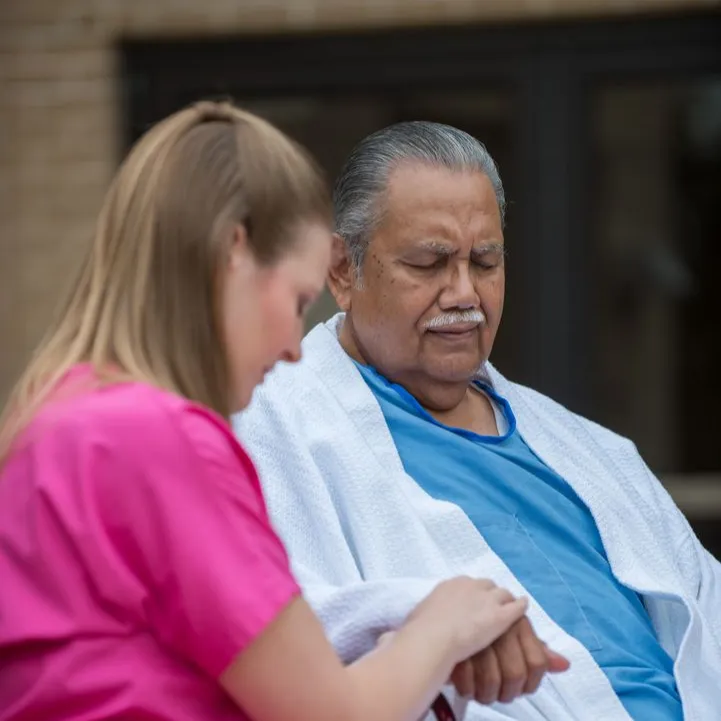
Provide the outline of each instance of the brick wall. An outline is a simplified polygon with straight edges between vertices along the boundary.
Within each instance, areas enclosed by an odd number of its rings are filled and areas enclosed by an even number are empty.
[[[77,260],[78,250],[91,234],[94,219],[117,156],[117,104],[113,44],[118,36],[147,35],[198,34],[360,26],[399,25],[575,15],[628,13],[678,7],[719,5],[718,0],[206,0],[205,4],[194,0],[0,0],[0,403],[36,343]]]

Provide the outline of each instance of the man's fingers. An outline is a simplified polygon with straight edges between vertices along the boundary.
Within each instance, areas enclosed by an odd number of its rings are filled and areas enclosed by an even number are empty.
[[[523,693],[528,676],[528,670],[523,648],[520,642],[520,629],[525,620],[522,618],[512,627],[510,631],[498,639],[493,645],[498,661],[501,677],[501,686],[498,697],[499,702],[508,703]]]
[[[497,701],[501,686],[501,676],[500,669],[493,646],[490,646],[472,658],[475,677],[475,699],[482,704],[491,704]]]
[[[466,698],[473,698],[475,695],[475,675],[473,665],[469,659],[456,665],[453,671],[450,679],[458,694]]]
[[[523,618],[517,623],[519,643],[522,649],[526,663],[527,671],[527,677],[521,693],[530,694],[536,691],[549,667],[550,662],[545,644],[537,637],[530,622],[527,618]]]
[[[545,646],[545,652],[548,665],[548,671],[550,672],[557,673],[565,671],[570,668],[570,661],[565,657]]]

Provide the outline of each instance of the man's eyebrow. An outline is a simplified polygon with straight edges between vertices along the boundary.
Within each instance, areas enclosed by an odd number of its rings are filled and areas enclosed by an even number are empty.
[[[453,247],[446,243],[445,242],[429,239],[427,240],[421,240],[410,249],[412,251],[431,252],[440,256],[452,256],[456,251]]]
[[[494,242],[473,248],[472,253],[475,255],[479,255],[489,253],[499,253],[505,255],[506,251],[505,245],[501,243]]]
[[[419,241],[409,249],[409,253],[418,252],[429,252],[441,257],[451,257],[459,251],[451,245],[445,242],[431,239]],[[505,245],[502,243],[494,242],[475,247],[471,251],[471,255],[476,256],[480,256],[492,253],[498,253],[505,256],[506,252]]]

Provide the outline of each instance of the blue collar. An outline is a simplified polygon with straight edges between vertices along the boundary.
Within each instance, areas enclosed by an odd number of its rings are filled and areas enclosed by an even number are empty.
[[[354,360],[363,377],[368,381],[379,383],[396,394],[403,402],[409,411],[440,428],[448,430],[471,440],[486,443],[502,443],[510,438],[516,431],[516,419],[508,401],[496,393],[490,385],[480,380],[473,381],[473,385],[488,395],[493,402],[497,403],[506,419],[508,426],[506,433],[498,436],[481,435],[469,430],[445,425],[433,417],[404,387],[389,380],[372,367],[360,363]]]

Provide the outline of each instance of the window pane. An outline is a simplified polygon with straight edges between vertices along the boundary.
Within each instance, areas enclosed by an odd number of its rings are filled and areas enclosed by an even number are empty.
[[[595,94],[593,112],[594,193],[593,200],[595,343],[594,363],[595,397],[600,421],[633,438],[654,470],[663,473],[721,472],[721,417],[716,406],[721,399],[721,284],[718,277],[721,266],[721,77],[709,77],[699,81],[608,84]]]

